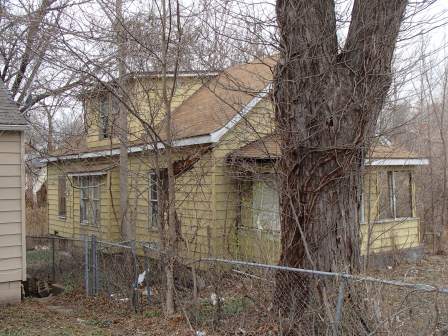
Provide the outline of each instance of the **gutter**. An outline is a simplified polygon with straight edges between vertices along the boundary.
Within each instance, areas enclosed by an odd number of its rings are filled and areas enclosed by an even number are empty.
[[[365,161],[365,165],[368,166],[412,166],[425,165],[429,165],[429,160],[427,159],[410,158],[408,159],[366,159]]]
[[[23,131],[29,128],[29,126],[27,125],[12,125],[0,124],[0,130],[3,131]]]

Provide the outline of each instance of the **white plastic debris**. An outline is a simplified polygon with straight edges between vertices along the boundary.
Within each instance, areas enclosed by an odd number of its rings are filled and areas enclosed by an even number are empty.
[[[206,336],[206,332],[204,331],[196,331],[196,336]]]
[[[138,278],[137,283],[139,286],[142,285],[145,279],[146,273],[146,269],[145,271],[140,274],[139,274]]]
[[[211,302],[214,306],[218,304],[218,297],[216,293],[212,293],[210,297]],[[219,302],[224,302],[224,298],[222,297],[220,297],[219,300]]]

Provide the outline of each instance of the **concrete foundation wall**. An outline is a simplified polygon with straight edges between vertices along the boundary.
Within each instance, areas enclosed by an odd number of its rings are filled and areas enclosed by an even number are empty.
[[[0,305],[13,304],[15,304],[20,303],[21,299],[21,282],[19,281],[13,281],[9,282],[4,282],[0,283]]]

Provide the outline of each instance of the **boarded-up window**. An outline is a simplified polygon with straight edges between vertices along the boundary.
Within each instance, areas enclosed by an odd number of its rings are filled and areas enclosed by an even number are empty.
[[[87,225],[88,224],[96,226],[100,223],[100,176],[79,176],[80,202],[80,222]]]
[[[278,231],[280,230],[279,209],[279,195],[274,182],[267,180],[262,180],[253,182],[253,214],[252,218],[254,227],[261,230],[267,230]]]
[[[411,217],[413,216],[412,207],[413,209],[412,190],[412,175],[410,171],[390,171],[379,173],[378,178],[379,202],[379,219],[390,219]]]
[[[58,213],[59,217],[61,217],[65,218],[66,216],[66,177],[62,175],[58,177]]]
[[[150,227],[158,227],[158,217],[159,211],[164,211],[164,204],[163,200],[167,198],[167,190],[168,184],[167,177],[167,173],[166,169],[162,169],[159,174],[160,180],[155,170],[149,173],[149,221]]]

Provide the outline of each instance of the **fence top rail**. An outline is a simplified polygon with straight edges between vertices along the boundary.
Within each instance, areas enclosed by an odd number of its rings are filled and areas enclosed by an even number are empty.
[[[448,294],[448,288],[444,287],[437,287],[433,285],[409,283],[403,281],[382,279],[366,276],[356,275],[340,272],[331,272],[297,268],[290,267],[286,266],[265,264],[235,260],[231,260],[219,258],[202,258],[190,262],[190,264],[204,262],[215,262],[229,264],[233,265],[244,266],[276,270],[280,270],[314,275],[326,277],[340,278],[346,280],[371,282],[414,289],[418,291],[433,292]]]
[[[66,237],[58,236],[54,235],[40,236],[27,235],[26,238],[35,239],[42,239],[55,240],[59,240],[78,241],[84,241],[83,239],[70,237]]]
[[[132,247],[128,245],[125,245],[121,243],[108,242],[108,241],[97,240],[97,243],[111,246],[115,247],[128,249],[132,249]]]

